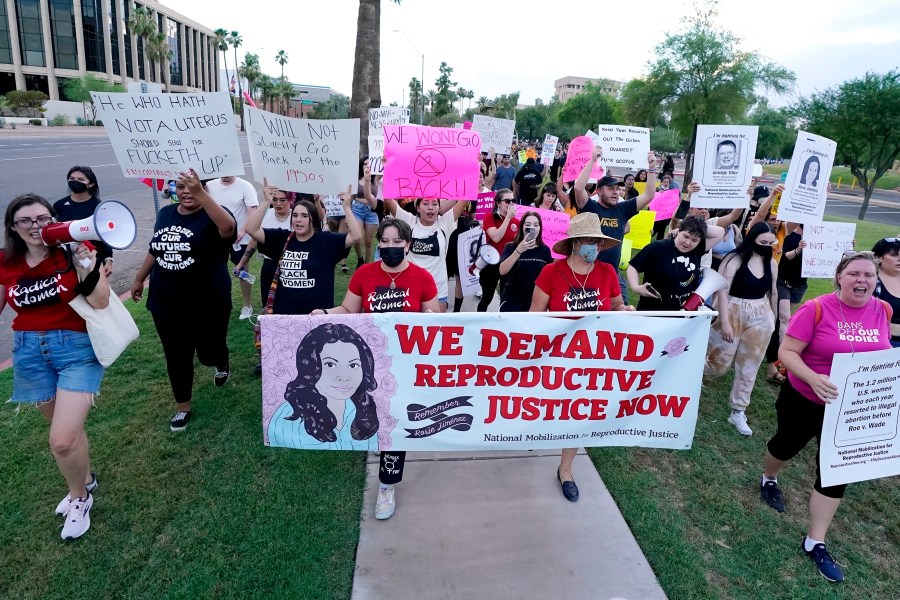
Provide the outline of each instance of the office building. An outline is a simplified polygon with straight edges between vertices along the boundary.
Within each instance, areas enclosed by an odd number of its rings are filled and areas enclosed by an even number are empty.
[[[572,76],[568,76],[554,81],[555,95],[559,103],[563,103],[582,92],[585,85],[589,82],[595,85],[599,85],[602,91],[613,96],[617,96],[622,86],[622,82],[599,78],[588,78]]]

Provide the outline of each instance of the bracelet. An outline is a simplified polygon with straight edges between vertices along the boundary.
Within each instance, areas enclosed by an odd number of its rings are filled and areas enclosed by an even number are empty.
[[[521,254],[521,252],[516,248],[515,247],[514,251],[519,254]]]

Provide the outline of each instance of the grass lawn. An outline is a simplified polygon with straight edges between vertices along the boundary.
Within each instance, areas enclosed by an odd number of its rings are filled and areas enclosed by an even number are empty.
[[[832,171],[830,181],[836,186],[841,179],[841,190],[849,189],[855,177],[850,171],[848,167],[835,166]],[[892,190],[900,186],[900,174],[888,172],[876,182],[876,189],[888,189]],[[790,161],[786,160],[783,164],[775,164],[763,165],[763,169],[768,173],[769,177],[773,177],[778,180],[782,173],[787,171],[790,165]],[[860,185],[857,181],[856,188],[860,189]]]

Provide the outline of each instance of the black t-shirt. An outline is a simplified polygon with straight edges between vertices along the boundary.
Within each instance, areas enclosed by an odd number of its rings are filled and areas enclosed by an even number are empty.
[[[701,259],[705,251],[705,243],[702,239],[695,249],[688,253],[681,253],[676,249],[674,240],[666,239],[649,243],[630,261],[630,265],[644,274],[644,282],[649,283],[661,294],[662,301],[655,298],[641,297],[637,306],[637,310],[680,310],[682,304],[698,287],[701,277]]]
[[[346,242],[347,234],[320,231],[304,242],[298,240],[291,230],[263,229],[266,243],[258,245],[259,251],[279,261],[280,275],[274,299],[273,308],[274,314],[309,314],[312,310],[330,308],[335,305],[334,296],[335,266],[347,255]]]
[[[53,207],[59,221],[68,221],[84,219],[93,215],[100,201],[95,195],[83,202],[73,201],[68,195],[54,203]],[[111,247],[100,241],[92,241],[91,243],[95,246],[97,254],[97,260],[101,262],[107,258],[112,257],[113,252]]]
[[[604,235],[611,237],[622,242],[628,221],[637,214],[637,201],[633,199],[622,201],[610,208],[592,199],[588,199],[585,206],[577,212],[592,212],[598,215],[601,225],[601,229]],[[600,253],[598,259],[611,265],[618,271],[621,254],[621,243]]]
[[[807,285],[807,278],[801,277],[802,269],[802,254],[798,255],[792,259],[788,258],[786,254],[791,251],[799,248],[799,245],[802,240],[802,235],[796,231],[786,236],[783,243],[781,259],[778,264],[778,279],[787,282],[790,287],[802,287]]]
[[[553,262],[550,250],[546,245],[528,250],[521,254],[509,273],[504,276],[500,286],[501,312],[527,312],[531,305],[532,296],[536,280],[545,266]],[[511,256],[518,245],[514,242],[506,244],[501,259],[501,263]]]
[[[542,176],[538,170],[534,168],[526,167],[519,171],[516,175],[514,179],[518,186],[518,191],[519,199],[522,204],[533,204],[538,192],[538,188],[542,180]]]
[[[151,312],[163,315],[184,311],[185,307],[192,306],[201,310],[231,310],[231,279],[227,266],[230,248],[236,239],[236,231],[224,240],[219,234],[218,228],[203,208],[186,216],[178,212],[178,205],[170,204],[160,209],[151,239],[149,252],[155,259],[150,274],[150,283],[147,306]]]

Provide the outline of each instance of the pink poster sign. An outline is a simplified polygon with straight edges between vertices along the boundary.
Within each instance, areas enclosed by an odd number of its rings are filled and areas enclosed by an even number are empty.
[[[591,160],[595,143],[589,136],[580,136],[573,139],[570,143],[568,147],[567,159],[563,171],[563,182],[575,181],[585,165]],[[604,168],[598,164],[595,164],[591,172],[590,179],[594,180],[598,180],[604,176]]]
[[[477,194],[477,202],[476,206],[475,217],[478,221],[483,222],[485,216],[492,211],[494,202],[495,192],[485,192]]]
[[[458,200],[475,200],[479,191],[479,169],[481,140],[477,131],[461,129],[403,125],[384,125],[384,154],[385,160],[383,186],[385,198],[434,198]]]
[[[528,210],[521,210],[517,215],[520,219],[527,212],[536,212],[541,216],[542,222],[542,238],[545,244],[551,248],[559,240],[565,238],[571,218],[569,214],[564,212],[531,207],[520,207]],[[553,258],[565,258],[565,256],[551,251]]]
[[[657,192],[652,200],[649,204],[649,209],[656,212],[656,221],[672,219],[671,218],[675,213],[680,203],[680,191],[676,189],[672,189],[661,192]]]

